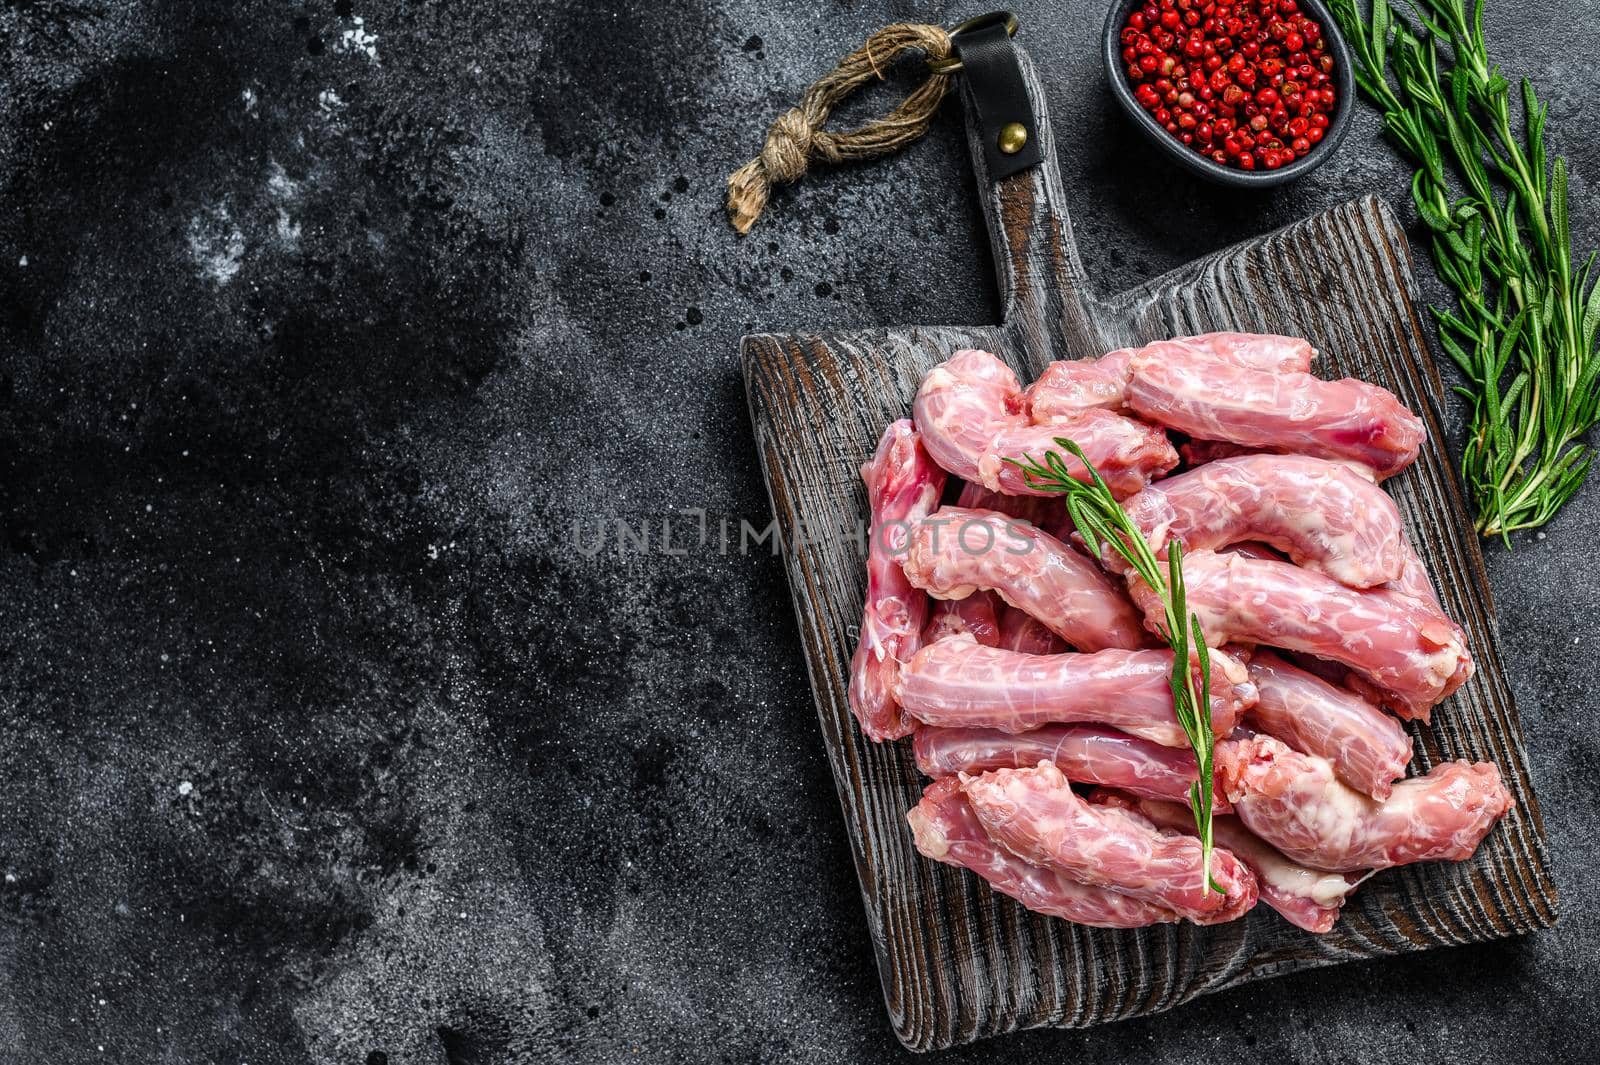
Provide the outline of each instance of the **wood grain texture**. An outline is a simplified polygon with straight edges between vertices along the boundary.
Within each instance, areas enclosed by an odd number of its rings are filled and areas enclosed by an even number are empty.
[[[1436,402],[1445,395],[1416,310],[1407,244],[1388,207],[1371,196],[1231,248],[1107,301],[1088,295],[1072,239],[1049,132],[1039,109],[1047,163],[999,183],[989,182],[974,150],[1003,298],[1004,324],[998,327],[902,327],[820,335],[759,335],[745,338],[743,360],[754,429],[776,515],[822,732],[846,821],[890,1019],[905,1046],[927,1051],[1027,1027],[1084,1026],[1168,1009],[1201,994],[1271,975],[1346,961],[1520,934],[1555,922],[1556,898],[1517,715],[1497,652],[1493,610],[1482,558],[1440,429]],[[887,422],[906,415],[921,376],[963,346],[996,351],[1030,380],[1049,359],[1091,357],[1126,344],[1222,328],[1304,335],[1320,347],[1319,375],[1359,377],[1391,389],[1424,418],[1431,438],[1415,466],[1387,483],[1451,616],[1466,628],[1478,673],[1435,713],[1432,727],[1408,726],[1417,744],[1413,773],[1457,757],[1497,763],[1515,799],[1512,810],[1468,863],[1419,865],[1379,874],[1356,895],[1332,933],[1319,937],[1296,930],[1263,905],[1234,924],[1203,928],[1187,924],[1129,931],[1091,929],[1031,913],[966,872],[920,857],[903,818],[922,791],[908,741],[880,746],[864,739],[848,711],[845,691],[866,586],[861,546],[850,535],[867,511],[859,471]],[[1037,110],[1043,97],[1029,63],[1023,61]]]

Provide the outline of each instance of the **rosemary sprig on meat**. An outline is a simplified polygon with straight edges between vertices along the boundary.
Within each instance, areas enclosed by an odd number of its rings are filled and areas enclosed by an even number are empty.
[[[1197,762],[1197,779],[1190,787],[1190,802],[1202,851],[1202,876],[1208,890],[1224,891],[1211,876],[1213,783],[1213,745],[1209,651],[1198,618],[1187,609],[1181,558],[1181,542],[1170,542],[1164,568],[1139,529],[1128,516],[1080,447],[1073,440],[1057,437],[1054,442],[1081,462],[1090,476],[1088,483],[1073,477],[1061,452],[1047,451],[1041,464],[1030,456],[1008,462],[1022,470],[1030,485],[1063,495],[1072,522],[1098,558],[1106,544],[1123,557],[1145,583],[1159,596],[1165,611],[1165,637],[1174,654],[1170,683],[1177,719],[1189,741]]]
[[[1414,24],[1399,15],[1388,0],[1373,0],[1365,16],[1355,0],[1331,0],[1330,5],[1357,58],[1355,77],[1363,92],[1383,111],[1388,133],[1417,167],[1411,189],[1419,215],[1430,231],[1439,276],[1456,292],[1457,307],[1434,310],[1441,342],[1468,380],[1458,391],[1472,403],[1471,426],[1462,459],[1463,475],[1476,502],[1478,532],[1508,540],[1510,532],[1544,525],[1578,489],[1591,468],[1594,452],[1581,438],[1600,418],[1600,355],[1594,346],[1600,321],[1594,252],[1574,271],[1568,213],[1567,168],[1560,156],[1549,165],[1544,138],[1547,111],[1527,79],[1520,81],[1521,120],[1513,123],[1512,85],[1488,59],[1479,0],[1413,0]]]

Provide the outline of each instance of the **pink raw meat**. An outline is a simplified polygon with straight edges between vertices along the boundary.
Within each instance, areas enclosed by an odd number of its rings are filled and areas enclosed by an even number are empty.
[[[994,593],[980,591],[961,599],[935,601],[923,636],[924,644],[962,632],[970,633],[979,643],[996,647],[1000,641],[999,611],[1006,608]],[[1011,497],[992,492],[971,481],[962,484],[958,500],[959,507],[994,509],[1011,516],[1030,520],[1029,515],[1042,514],[1053,501],[1037,497]]]
[[[1220,331],[1195,336],[1178,338],[1172,342],[1203,348],[1214,355],[1240,366],[1275,372],[1308,372],[1318,353],[1307,339],[1273,334]]]
[[[1008,460],[1041,460],[1052,450],[1061,453],[1071,476],[1079,480],[1089,480],[1085,466],[1054,442],[1059,438],[1073,440],[1084,452],[1118,500],[1141,490],[1153,479],[1175,468],[1179,457],[1162,431],[1136,419],[1101,410],[1088,410],[1041,425],[1027,423],[995,432],[978,462],[979,476],[986,486],[1007,494],[1053,496],[1059,494],[1037,486]]]
[[[1310,344],[1302,339],[1274,335],[1222,332],[1155,342],[1142,348],[1117,349],[1097,359],[1052,362],[1024,394],[1028,410],[1033,420],[1041,422],[1087,408],[1120,409],[1125,403],[1133,356],[1142,352],[1158,358],[1182,360],[1197,352],[1223,358],[1238,365],[1273,371],[1308,371],[1315,353]]]
[[[905,550],[909,525],[927,516],[937,504],[945,482],[945,472],[933,463],[909,420],[899,420],[887,427],[873,459],[861,468],[871,510],[871,532],[867,562],[868,584],[860,637],[853,661],[847,699],[866,736],[879,741],[905,736],[916,727],[915,721],[903,716],[893,694],[900,665],[918,649],[929,609],[928,597],[907,582],[900,563]]]
[[[1224,441],[1216,441],[1193,439],[1180,444],[1178,448],[1183,465],[1188,470],[1216,460],[1250,454],[1263,453],[1259,450]]]
[[[1088,558],[1033,526],[997,512],[945,507],[914,525],[902,566],[907,581],[941,599],[962,599],[978,591],[995,591],[1004,601],[1034,617],[1073,646],[1089,651],[1111,647],[1136,648],[1150,643],[1137,611],[1122,589]]]
[[[990,490],[975,482],[964,482],[955,505],[966,509],[994,510],[1047,530],[1067,520],[1064,502],[1060,496],[1026,496],[1010,495]]]
[[[1255,541],[1241,541],[1220,549],[1219,553],[1230,554],[1236,554],[1246,558],[1261,559],[1273,561],[1285,561],[1284,556],[1266,545]]]
[[[1410,544],[1404,543],[1404,560],[1401,575],[1386,586],[1391,590],[1415,598],[1443,613],[1443,609],[1425,565]]]
[[[1187,747],[1189,742],[1175,716],[1170,686],[1173,658],[1170,650],[1108,650],[1087,654],[1031,655],[985,647],[966,637],[953,637],[925,647],[900,669],[898,697],[908,714],[931,726],[993,728],[1016,734],[1053,723],[1089,723],[1107,725],[1169,747]],[[1244,666],[1221,651],[1211,652],[1212,731],[1220,737],[1231,732],[1241,711],[1254,702],[1255,694]]]
[[[1389,391],[1359,380],[1324,381],[1306,373],[1276,373],[1241,367],[1215,356],[1195,356],[1177,363],[1140,354],[1133,359],[1127,404],[1142,417],[1201,439],[1222,440],[1267,450],[1291,452],[1361,462],[1387,478],[1413,462],[1425,437],[1424,424]]]
[[[1425,776],[1398,781],[1388,799],[1380,802],[1350,788],[1337,778],[1329,761],[1297,752],[1267,735],[1218,743],[1215,754],[1218,776],[1245,826],[1291,859],[1314,868],[1337,870],[1378,869],[1422,861],[1465,860],[1510,806],[1510,798],[1493,763],[1447,762],[1437,766]]]
[[[1004,494],[1048,496],[1056,494],[1029,484],[1020,470],[1006,462],[1029,456],[1041,461],[1047,451],[1060,450],[1053,440],[1061,436],[1076,441],[1118,497],[1131,494],[1177,464],[1177,454],[1163,432],[1141,422],[1104,410],[1082,410],[1049,425],[1037,425],[1028,419],[1019,382],[1011,369],[989,352],[964,350],[928,372],[913,403],[913,417],[935,462],[952,473]],[[1080,462],[1065,455],[1074,476],[1088,478]]]
[[[1299,928],[1318,934],[1327,933],[1337,921],[1341,908],[1368,874],[1349,874],[1319,870],[1295,863],[1248,830],[1235,816],[1213,817],[1213,844],[1226,848],[1248,867],[1257,879],[1260,899]],[[1191,835],[1196,832],[1191,808],[1174,802],[1146,799],[1135,800],[1098,789],[1089,796],[1091,802],[1118,804],[1135,809],[1158,827]]]
[[[1044,371],[1024,392],[1027,409],[1034,420],[1041,422],[1086,409],[1098,408],[1115,411],[1124,406],[1133,349],[1119,349],[1096,359],[1054,361],[1047,365]]]
[[[1405,717],[1427,721],[1431,707],[1456,690],[1474,671],[1463,632],[1443,614],[1414,598],[1383,589],[1353,590],[1327,577],[1287,563],[1200,551],[1185,554],[1183,566],[1189,608],[1199,619],[1210,643],[1252,643],[1304,652],[1344,664],[1382,695],[1379,700]],[[1161,627],[1165,618],[1159,598],[1139,581],[1129,584],[1151,627]]]
[[[992,839],[1024,860],[1051,868],[1084,883],[1111,889],[1173,910],[1189,919],[1208,924],[1236,919],[1256,903],[1258,888],[1253,874],[1227,850],[1213,849],[1210,872],[1222,891],[1209,890],[1203,881],[1201,843],[1191,837],[1163,833],[1139,814],[1090,804],[1074,793],[1063,773],[1048,761],[1029,769],[1004,769],[958,779],[979,820]]]
[[[994,597],[986,593],[976,593],[964,599],[935,601],[922,635],[923,645],[960,634],[970,635],[978,642],[987,646],[999,646],[1000,632]]]
[[[1395,719],[1351,692],[1338,688],[1262,649],[1250,661],[1247,668],[1258,693],[1257,703],[1247,711],[1248,723],[1301,752],[1330,760],[1342,781],[1379,800],[1389,797],[1394,781],[1404,776],[1413,753],[1412,740]]]
[[[1093,927],[1132,928],[1181,920],[1178,914],[1165,907],[1102,888],[1083,884],[1056,871],[1027,862],[1002,848],[989,838],[960,789],[959,782],[954,778],[930,784],[917,806],[907,813],[917,849],[928,858],[975,872],[997,891],[1016,899],[1031,910]]]
[[[1405,567],[1406,549],[1399,510],[1364,467],[1306,456],[1261,454],[1222,459],[1154,484],[1124,502],[1124,508],[1159,554],[1171,539],[1181,540],[1186,550],[1214,549],[1245,540],[1261,542],[1287,554],[1294,562],[1355,587],[1373,587],[1400,578]]]
[[[995,645],[1008,650],[1037,655],[1063,653],[1070,649],[1066,643],[1046,626],[1023,611],[1008,605],[1002,605],[999,616],[999,642]]]
[[[1050,725],[1016,735],[988,728],[924,728],[915,733],[914,750],[919,771],[935,779],[963,773],[974,774],[1002,768],[1028,768],[1046,760],[1054,763],[1071,781],[1115,787],[1134,795],[1188,803],[1190,786],[1197,778],[1196,760],[1189,750],[1159,745],[1109,728],[1075,725]],[[1214,796],[1214,810],[1225,811],[1231,808],[1217,791]]]

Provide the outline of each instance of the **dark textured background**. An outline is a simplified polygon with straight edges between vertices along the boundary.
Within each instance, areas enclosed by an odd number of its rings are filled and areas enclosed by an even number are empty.
[[[737,338],[750,328],[991,321],[996,301],[953,103],[925,141],[891,162],[808,178],[741,241],[722,224],[721,181],[785,101],[874,26],[905,16],[949,21],[979,8],[722,0],[625,5],[557,4],[4,0],[0,14],[0,907],[0,1062],[855,1062],[896,1059],[777,560],[691,547],[685,556],[580,551],[612,517],[658,523],[675,508],[766,522],[737,366]],[[948,1055],[958,1061],[1538,1061],[1585,1056],[1595,1023],[1597,752],[1597,483],[1540,538],[1489,551],[1503,635],[1565,901],[1559,928],[1528,938],[1252,984],[1158,1018],[1081,1033],[1033,1033]],[[1044,70],[1089,273],[1109,290],[1370,189],[1403,202],[1405,174],[1364,112],[1337,160],[1289,190],[1249,195],[1195,187],[1133,138],[1102,88],[1096,45],[1103,3],[1023,3],[1024,40]],[[1558,145],[1571,156],[1581,241],[1595,242],[1600,26],[1589,1],[1489,3],[1496,54],[1544,88]]]

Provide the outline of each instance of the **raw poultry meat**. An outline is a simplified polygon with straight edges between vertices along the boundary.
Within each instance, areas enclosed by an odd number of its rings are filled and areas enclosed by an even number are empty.
[[[1162,832],[1137,813],[1090,804],[1073,792],[1065,776],[1052,763],[1044,762],[1030,769],[1005,769],[957,778],[978,819],[991,838],[1020,858],[1058,871],[1081,882],[1107,888],[1168,908],[1198,923],[1216,923],[1235,919],[1255,904],[1258,890],[1254,875],[1230,852],[1217,847],[1211,854],[1211,874],[1221,891],[1207,889],[1202,874],[1202,849],[1196,838]]]
[[[1353,590],[1327,577],[1290,564],[1203,551],[1185,553],[1183,567],[1189,608],[1199,619],[1209,641],[1219,645],[1233,640],[1304,652],[1343,663],[1381,695],[1381,701],[1405,717],[1427,721],[1431,707],[1456,690],[1471,675],[1473,667],[1462,630],[1441,613],[1420,600],[1384,589]],[[1152,627],[1160,626],[1165,618],[1159,598],[1137,579],[1129,585]]]
[[[1258,881],[1259,899],[1299,928],[1319,934],[1328,932],[1336,922],[1343,905],[1367,875],[1320,871],[1294,862],[1249,831],[1235,816],[1219,816],[1212,818],[1214,844],[1226,848],[1250,869]],[[1166,801],[1130,798],[1098,789],[1089,796],[1091,802],[1122,805],[1136,810],[1162,829],[1190,834],[1195,832],[1193,814],[1187,805]]]
[[[995,647],[1000,641],[999,611],[1004,606],[992,592],[978,591],[960,599],[937,600],[934,604],[922,639],[926,643],[962,632],[970,633],[978,642]],[[1011,497],[991,492],[972,482],[962,484],[958,500],[958,507],[993,509],[1014,517],[1027,519],[1028,515],[1044,512],[1047,505],[1056,501],[1035,497]]]
[[[922,635],[922,643],[927,644],[952,636],[963,634],[971,635],[977,642],[989,646],[998,646],[1000,642],[1000,629],[994,598],[986,593],[976,593],[961,600],[935,600]]]
[[[1068,519],[1061,496],[1029,496],[1009,495],[991,490],[976,482],[964,482],[955,504],[963,508],[981,510],[994,510],[1048,531],[1059,527]]]
[[[906,713],[929,725],[989,728],[1021,733],[1051,723],[1089,723],[1107,725],[1166,746],[1187,747],[1189,742],[1175,716],[1170,685],[1173,658],[1171,650],[1106,650],[1090,654],[1031,655],[985,647],[959,635],[924,647],[900,670],[897,696]],[[1212,729],[1221,737],[1231,732],[1241,711],[1254,702],[1255,694],[1244,665],[1219,650],[1211,653]]]
[[[1307,339],[1275,334],[1218,331],[1194,336],[1178,338],[1169,342],[1202,349],[1239,366],[1274,372],[1309,372],[1318,353]]]
[[[1399,511],[1365,467],[1306,456],[1259,454],[1218,460],[1155,483],[1124,502],[1124,508],[1160,555],[1170,540],[1181,540],[1186,550],[1215,549],[1244,540],[1262,542],[1288,555],[1294,562],[1355,587],[1371,587],[1401,578],[1407,553]]]
[[[1215,356],[1197,355],[1177,363],[1141,354],[1133,359],[1127,405],[1142,417],[1200,439],[1223,440],[1256,448],[1355,461],[1371,467],[1381,478],[1393,475],[1413,462],[1426,435],[1421,421],[1385,389],[1354,379],[1324,381],[1305,373],[1275,373],[1242,367]]]
[[[927,373],[913,403],[913,419],[935,461],[951,473],[1005,494],[1048,496],[1055,494],[1028,483],[1021,471],[1007,462],[1029,456],[1041,460],[1047,451],[1060,450],[1054,441],[1058,436],[1075,440],[1118,496],[1127,496],[1175,466],[1179,458],[1164,433],[1148,424],[1104,410],[1083,410],[1041,426],[1028,418],[1019,382],[1010,368],[989,352],[963,350]],[[1088,477],[1080,462],[1066,455],[1074,476]]]
[[[1115,891],[1087,885],[1051,869],[1025,861],[993,842],[980,824],[955,778],[929,784],[920,802],[907,815],[917,850],[931,859],[971,870],[1000,892],[1018,900],[1029,909],[1084,925],[1114,928],[1133,928],[1180,921],[1180,916],[1169,908]]]
[[[1404,560],[1401,575],[1387,586],[1391,590],[1418,599],[1442,613],[1443,609],[1425,565],[1408,541],[1404,546]]]
[[[1257,703],[1247,711],[1247,723],[1303,753],[1329,759],[1340,779],[1357,790],[1381,800],[1388,797],[1395,781],[1403,776],[1413,754],[1412,741],[1396,720],[1354,693],[1336,687],[1263,649],[1252,657],[1247,667],[1257,692]]]
[[[1108,728],[1082,725],[1048,725],[1019,735],[986,728],[922,728],[915,734],[914,751],[918,769],[927,776],[938,778],[964,773],[974,774],[1002,768],[1029,768],[1043,761],[1053,762],[1070,781],[1113,787],[1137,796],[1187,803],[1191,784],[1197,780],[1197,762],[1190,750],[1164,746]],[[1225,811],[1231,809],[1218,791],[1214,798],[1214,809]]]
[[[1142,348],[1121,348],[1097,359],[1053,361],[1024,392],[1028,412],[1035,421],[1045,421],[1087,408],[1119,409],[1124,406],[1133,356],[1142,352],[1158,358],[1182,360],[1194,352],[1209,354],[1245,366],[1276,372],[1308,371],[1316,352],[1304,339],[1272,335],[1221,332],[1154,342]]]
[[[1097,408],[1115,411],[1124,407],[1133,349],[1118,349],[1096,359],[1052,361],[1025,391],[1025,402],[1030,416],[1039,422],[1085,409]]]
[[[1254,541],[1241,541],[1219,549],[1219,553],[1226,554],[1236,554],[1246,558],[1260,559],[1274,561],[1285,561],[1284,556],[1280,553],[1264,544]]]
[[[1014,373],[994,354],[962,350],[925,376],[909,421],[892,424],[864,473],[872,514],[867,604],[848,694],[866,735],[878,741],[913,734],[917,767],[937,779],[906,818],[923,855],[968,869],[1033,910],[1085,924],[1126,929],[1188,918],[1205,924],[1236,919],[1260,898],[1303,930],[1328,932],[1354,888],[1375,869],[1411,861],[1466,859],[1511,801],[1492,764],[1451,763],[1406,780],[1413,740],[1379,705],[1420,720],[1473,673],[1463,631],[1447,617],[1393,503],[1376,482],[1412,462],[1425,436],[1422,423],[1385,390],[1354,380],[1323,382],[1309,375],[1311,344],[1294,338],[1213,333],[1113,352],[1098,360],[1054,363],[1024,393]],[[1198,762],[1172,708],[1171,651],[1158,645],[1166,609],[1116,554],[1088,558],[1060,494],[1030,483],[1011,461],[1062,450],[1056,438],[1076,440],[1159,555],[1181,540],[1188,601],[1210,644],[1215,769],[1213,870],[1225,891],[1205,890],[1189,797]],[[946,473],[963,479],[957,506],[938,508]],[[1179,458],[1160,425],[1182,433],[1185,472],[1164,480]],[[1088,478],[1082,463],[1062,454],[1074,476]],[[1086,801],[1072,785],[1096,787]]]
[[[999,616],[999,639],[996,646],[1009,650],[1032,654],[1053,654],[1066,652],[1070,647],[1045,625],[1018,608],[1003,604]]]
[[[1315,868],[1335,870],[1379,869],[1422,861],[1467,859],[1510,805],[1510,798],[1493,763],[1447,762],[1434,767],[1427,775],[1398,782],[1387,800],[1377,801],[1341,783],[1328,760],[1302,754],[1271,737],[1258,735],[1219,743],[1215,753],[1218,777],[1245,826],[1293,860]]]
[[[917,650],[929,609],[928,596],[907,582],[898,558],[905,550],[908,525],[927,516],[937,504],[946,480],[945,472],[933,463],[909,420],[902,419],[888,426],[872,459],[860,471],[866,487],[871,516],[866,602],[859,641],[852,662],[848,701],[865,734],[876,741],[904,736],[915,728],[915,721],[903,716],[893,694],[900,665]]]
[[[1074,647],[1092,651],[1110,647],[1135,648],[1150,643],[1137,610],[1122,589],[1085,556],[1033,526],[998,512],[945,507],[915,523],[910,532],[909,546],[903,558],[903,574],[911,584],[940,599],[962,599],[978,591],[995,591],[1004,601],[1034,617]]]
[[[1192,439],[1179,444],[1178,449],[1183,466],[1189,469],[1220,459],[1235,457],[1242,455],[1272,452],[1224,441]]]

